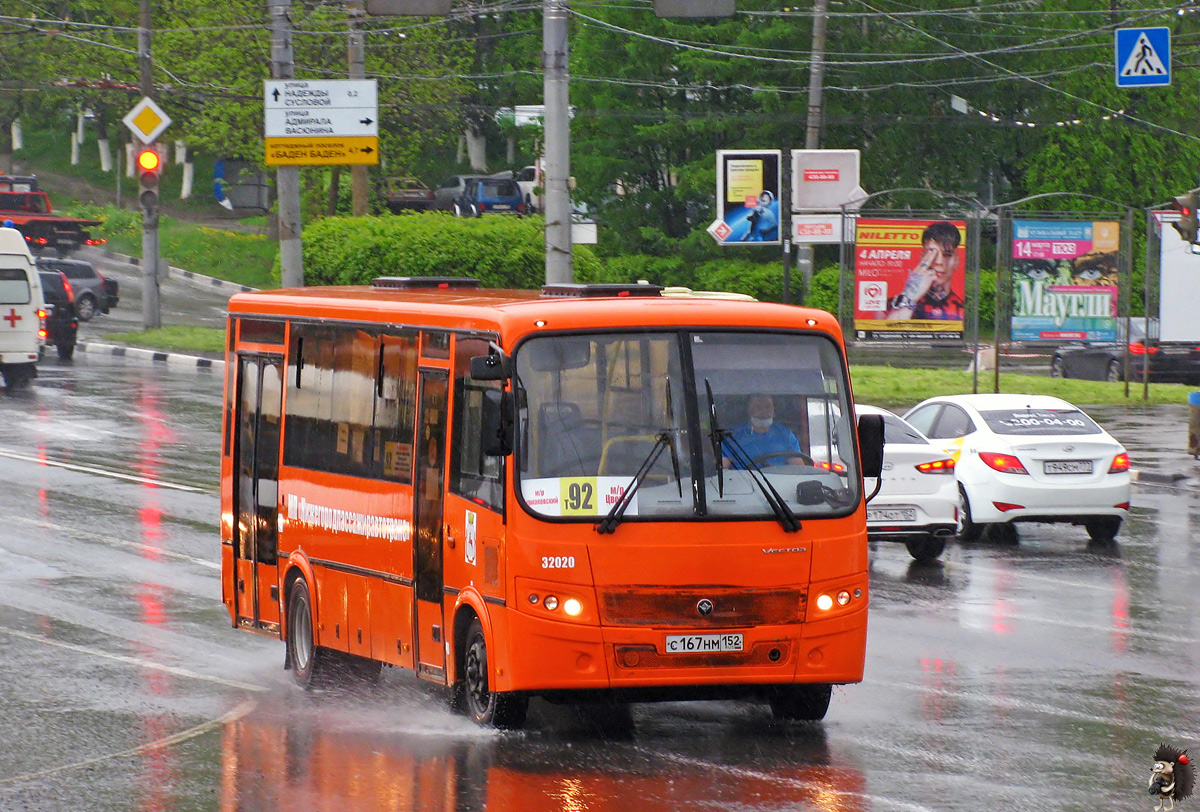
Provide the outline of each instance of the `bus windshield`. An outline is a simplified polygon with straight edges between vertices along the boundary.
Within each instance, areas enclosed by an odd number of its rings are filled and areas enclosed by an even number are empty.
[[[519,393],[518,490],[527,509],[537,516],[596,522],[623,500],[623,520],[778,519],[786,528],[791,520],[847,515],[858,504],[860,493],[845,369],[836,343],[825,335],[794,332],[662,331],[538,336],[523,343],[515,353],[516,385]]]

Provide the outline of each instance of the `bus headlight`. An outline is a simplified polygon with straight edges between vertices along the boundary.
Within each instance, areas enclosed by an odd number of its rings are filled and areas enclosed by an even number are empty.
[[[818,596],[816,603],[817,608],[823,611],[828,611],[833,605],[833,598],[828,594],[822,594]]]
[[[582,604],[577,598],[568,598],[563,603],[562,607],[564,613],[572,617],[577,616],[582,612]]]

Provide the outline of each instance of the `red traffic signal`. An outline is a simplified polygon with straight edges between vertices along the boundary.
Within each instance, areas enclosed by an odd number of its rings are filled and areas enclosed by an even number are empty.
[[[161,167],[161,158],[156,150],[152,148],[144,148],[138,152],[136,160],[137,165],[142,172],[151,172],[157,174]]]
[[[1200,207],[1200,195],[1195,190],[1186,194],[1175,197],[1174,202],[1180,216],[1172,225],[1186,242],[1196,244],[1198,240],[1198,231],[1200,231],[1200,219],[1198,219],[1198,207]]]

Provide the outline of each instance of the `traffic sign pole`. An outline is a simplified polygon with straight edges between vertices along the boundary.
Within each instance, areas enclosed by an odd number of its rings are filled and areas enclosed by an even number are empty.
[[[283,287],[303,287],[304,281],[301,235],[301,218],[299,176],[299,166],[285,165],[277,167],[278,219],[281,268],[281,283]],[[291,0],[268,0],[271,36],[271,72],[274,79],[288,80],[294,78],[294,58],[293,54],[290,17],[292,6]]]

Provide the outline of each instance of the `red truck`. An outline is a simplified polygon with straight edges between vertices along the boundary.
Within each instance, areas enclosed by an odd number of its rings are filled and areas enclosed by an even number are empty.
[[[0,175],[0,222],[9,221],[24,237],[31,250],[35,253],[46,250],[53,250],[63,257],[81,246],[103,244],[107,240],[92,237],[86,229],[102,225],[102,221],[80,219],[54,213],[47,193],[38,189],[36,176],[20,176]]]

